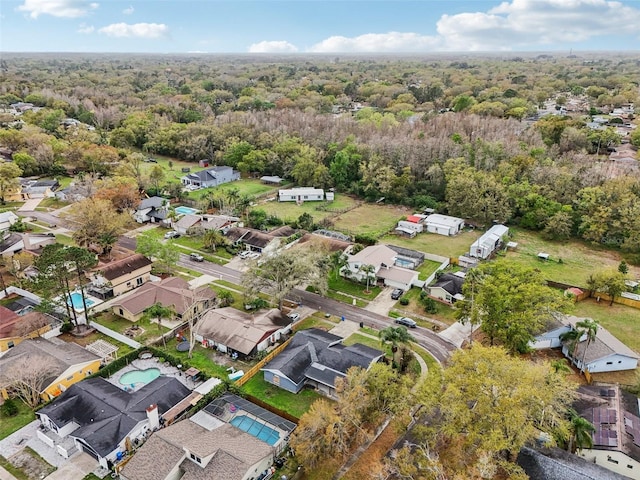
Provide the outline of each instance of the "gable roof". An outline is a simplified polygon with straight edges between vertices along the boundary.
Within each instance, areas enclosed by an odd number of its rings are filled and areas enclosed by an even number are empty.
[[[4,338],[12,336],[17,336],[17,332],[21,323],[33,326],[32,327],[31,332],[39,329],[46,325],[56,321],[56,319],[40,312],[35,311],[31,311],[21,316],[5,307],[1,307],[0,314],[0,338]]]
[[[7,211],[5,212],[1,212],[0,215],[0,223],[4,223],[6,222],[13,223],[18,220],[19,217],[13,212],[11,211]]]
[[[309,329],[297,332],[284,350],[263,368],[263,370],[276,370],[297,384],[301,383],[306,377],[334,387],[336,378],[344,377],[348,369],[355,366],[367,369],[370,365],[382,355],[382,351],[360,344],[348,346],[341,345],[342,338],[319,329]]]
[[[199,180],[203,182],[210,181],[216,179],[220,173],[227,171],[233,171],[232,167],[228,166],[216,166],[200,171],[190,173],[184,177],[195,180]]]
[[[501,225],[494,225],[486,232],[474,242],[472,243],[471,248],[476,248],[480,246],[487,248],[492,248],[496,243],[499,240],[508,233],[508,227]]]
[[[444,289],[448,293],[452,295],[462,294],[462,288],[464,283],[464,279],[456,275],[450,273],[446,273],[441,275],[437,282],[432,285],[431,284],[431,288],[438,287]]]
[[[268,456],[273,455],[273,448],[255,437],[217,419],[204,409],[189,419],[178,422],[160,430],[153,434],[150,440],[143,445],[123,469],[122,473],[128,480],[163,480],[180,462],[180,468],[184,473],[180,480],[240,480],[244,478],[249,468]],[[205,466],[198,465],[183,457],[187,451],[203,459],[212,457]]]
[[[291,320],[277,309],[273,309],[255,314],[246,313],[231,307],[210,310],[203,315],[196,325],[196,333],[208,339],[212,339],[237,351],[246,355],[250,354],[260,341],[272,333],[291,324]]]
[[[182,216],[175,226],[179,228],[187,229],[193,226],[202,221],[202,217],[199,215],[195,215],[187,214]]]
[[[171,307],[179,315],[183,315],[189,306],[190,298],[195,297],[202,300],[214,299],[216,296],[215,292],[206,285],[200,287],[194,290],[189,289],[189,283],[182,279],[177,277],[169,277],[157,282],[150,282],[146,283],[126,296],[120,297],[111,305],[121,307],[136,315],[142,312],[156,303],[160,303],[165,307]]]
[[[584,351],[587,345],[586,340],[580,341],[577,345],[573,354],[574,358],[582,359],[584,354],[584,363],[590,363],[597,360],[615,354],[619,354],[640,360],[640,355],[623,343],[602,326],[598,325],[595,341],[590,342],[585,355]],[[586,319],[573,316],[567,316],[564,321],[575,329],[577,323]]]
[[[241,227],[231,227],[225,234],[232,242],[242,242],[251,246],[263,248],[270,244],[275,238],[273,235],[253,229]]]
[[[91,378],[75,384],[50,403],[36,413],[46,415],[59,427],[74,421],[80,427],[72,432],[71,436],[82,439],[100,455],[105,456],[112,452],[137,424],[147,418],[146,409],[151,404],[157,404],[159,414],[164,413],[192,392],[175,378],[161,376],[133,393],[127,392],[100,377]]]
[[[105,279],[111,281],[124,275],[132,273],[141,268],[152,265],[152,261],[143,255],[139,254],[135,254],[119,260],[105,264],[94,269],[95,272],[99,272]]]
[[[429,224],[438,225],[448,227],[455,227],[459,225],[465,221],[460,218],[446,215],[438,214],[432,214],[427,216],[425,222]]]
[[[385,245],[373,245],[365,248],[356,254],[351,256],[348,261],[351,263],[359,262],[365,264],[372,265],[378,269],[383,264],[387,266],[393,266],[397,255],[395,251]]]
[[[544,480],[628,480],[628,477],[620,475],[568,452],[555,448],[532,449],[524,446],[518,454],[517,462],[531,479]]]
[[[166,200],[163,197],[154,196],[142,200],[138,205],[137,210],[139,211],[151,208],[155,208],[156,209],[162,207],[165,203]]]

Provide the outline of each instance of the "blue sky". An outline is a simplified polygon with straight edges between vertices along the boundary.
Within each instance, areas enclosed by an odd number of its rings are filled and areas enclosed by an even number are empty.
[[[392,0],[292,0],[288,1],[266,0],[148,0],[144,1],[96,0],[2,0],[0,7],[0,52],[146,52],[169,53],[203,52],[210,53],[343,53],[465,51],[640,50],[640,0],[514,0],[496,1],[428,0],[414,1]]]

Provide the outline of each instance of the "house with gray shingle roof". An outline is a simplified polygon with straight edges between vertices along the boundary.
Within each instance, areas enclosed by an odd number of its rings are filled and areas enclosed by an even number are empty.
[[[262,369],[265,381],[291,392],[298,393],[306,384],[314,387],[327,396],[334,396],[336,379],[345,377],[350,367],[359,367],[367,369],[382,358],[382,351],[357,343],[350,346],[344,346],[340,337],[319,329],[310,329],[297,332],[285,349]]]
[[[229,166],[215,166],[208,169],[197,172],[194,172],[182,177],[181,181],[184,186],[192,185],[203,188],[214,187],[240,179],[240,172],[233,170],[233,168]]]
[[[160,223],[167,219],[169,205],[169,201],[161,197],[154,196],[154,197],[147,198],[141,201],[137,207],[136,211],[133,215],[135,221],[139,223],[144,223],[148,222],[155,223]]]

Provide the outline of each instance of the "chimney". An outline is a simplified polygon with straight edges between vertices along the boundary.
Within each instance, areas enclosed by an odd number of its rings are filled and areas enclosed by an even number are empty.
[[[146,409],[147,417],[149,421],[149,429],[152,431],[159,429],[159,418],[158,409],[156,404],[152,404]]]

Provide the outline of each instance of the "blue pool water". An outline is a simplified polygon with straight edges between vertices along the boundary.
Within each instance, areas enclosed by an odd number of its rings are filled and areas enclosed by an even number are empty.
[[[180,206],[175,208],[175,212],[179,214],[186,214],[184,215],[190,214],[194,214],[198,212],[198,210],[196,209],[184,206]]]
[[[135,370],[128,372],[124,373],[119,379],[119,383],[123,385],[129,385],[138,383],[142,383],[147,384],[160,376],[160,370],[157,368],[151,368],[144,370]]]
[[[273,446],[277,443],[280,437],[277,431],[245,415],[240,415],[233,418],[230,423],[237,428]]]
[[[70,294],[70,299],[67,300],[67,304],[73,307],[77,311],[84,311],[84,305],[82,299],[82,295],[78,292],[74,292]],[[85,297],[85,300],[87,308],[91,307],[95,302],[90,299]]]

